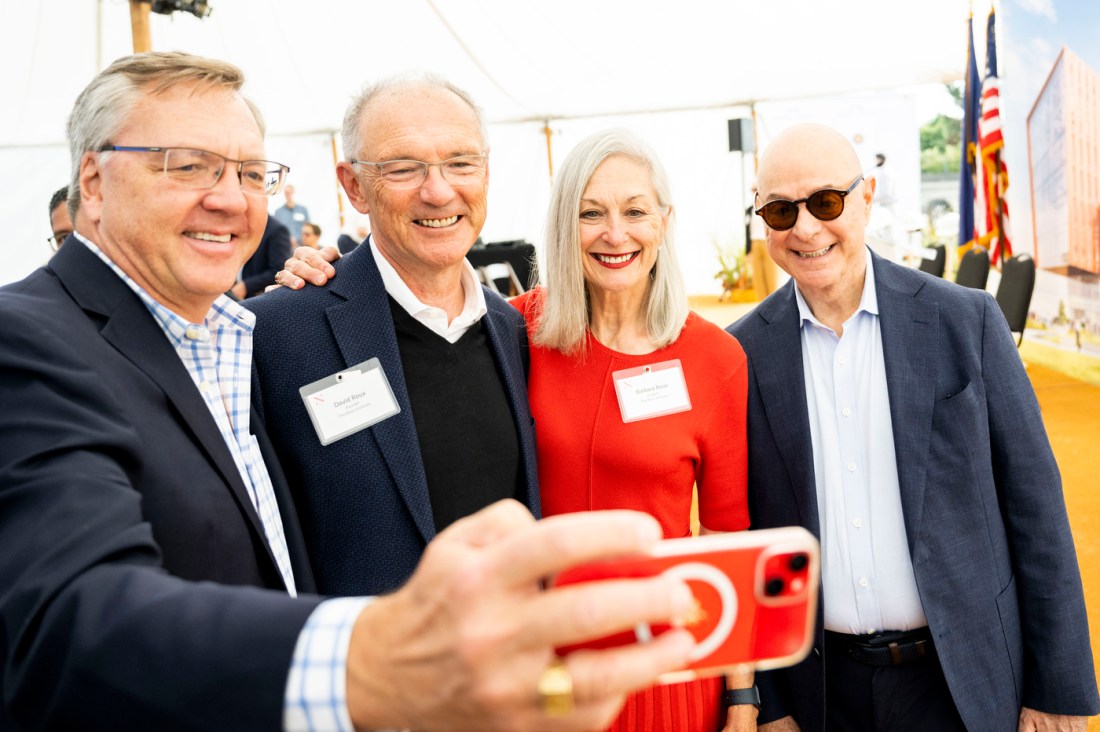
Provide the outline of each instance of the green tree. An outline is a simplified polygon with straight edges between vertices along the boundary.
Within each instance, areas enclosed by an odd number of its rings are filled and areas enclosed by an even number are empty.
[[[934,174],[955,173],[959,171],[961,156],[961,120],[941,114],[920,128],[921,162],[922,173]]]

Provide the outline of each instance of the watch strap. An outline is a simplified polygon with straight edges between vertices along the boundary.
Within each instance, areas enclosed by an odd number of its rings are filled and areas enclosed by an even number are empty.
[[[749,704],[756,706],[759,711],[761,705],[761,701],[759,691],[755,684],[751,687],[723,691],[723,705],[726,707]]]

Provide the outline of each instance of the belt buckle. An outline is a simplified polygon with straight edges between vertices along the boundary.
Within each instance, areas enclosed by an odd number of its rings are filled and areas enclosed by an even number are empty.
[[[892,665],[896,666],[924,658],[927,654],[927,649],[929,642],[925,639],[920,639],[903,643],[893,642],[887,643],[887,647]],[[903,651],[907,651],[912,648],[912,654],[903,655]]]

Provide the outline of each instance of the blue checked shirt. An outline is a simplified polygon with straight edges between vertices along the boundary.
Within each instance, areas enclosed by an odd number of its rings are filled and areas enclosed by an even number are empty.
[[[297,595],[280,513],[271,481],[257,444],[249,429],[253,314],[223,295],[216,299],[202,324],[190,323],[155,300],[90,241],[79,234],[75,236],[116,273],[142,300],[177,352],[205,402],[233,458],[261,522],[289,595]],[[284,698],[284,728],[287,732],[333,730],[353,732],[346,699],[346,664],[351,632],[356,617],[369,600],[365,598],[342,598],[325,601],[313,611],[298,637]]]

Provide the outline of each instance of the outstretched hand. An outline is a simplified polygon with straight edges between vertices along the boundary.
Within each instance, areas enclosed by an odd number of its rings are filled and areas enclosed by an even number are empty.
[[[694,642],[687,630],[670,631],[647,644],[600,651],[581,650],[563,659],[572,684],[573,711],[552,717],[542,708],[537,690],[540,677],[553,659],[556,647],[628,629],[641,622],[665,622],[688,615],[693,605],[691,592],[683,581],[669,577],[599,582],[543,590],[543,580],[567,567],[590,560],[644,551],[660,538],[660,526],[647,515],[625,511],[576,513],[537,521],[516,501],[501,501],[452,525],[429,544],[416,573],[400,591],[371,603],[361,615],[352,634],[348,665],[348,707],[357,728],[412,728],[420,730],[580,730],[607,727],[630,692],[653,683],[659,674],[684,667]]]

